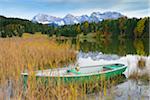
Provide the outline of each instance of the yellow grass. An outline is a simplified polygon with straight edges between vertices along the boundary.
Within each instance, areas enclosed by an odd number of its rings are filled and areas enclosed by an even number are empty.
[[[89,81],[83,84],[78,83],[80,84],[71,83],[67,85],[62,83],[60,84],[55,85],[51,84],[51,80],[50,79],[47,85],[43,85],[42,81],[37,82],[35,76],[33,72],[33,70],[43,69],[48,68],[61,67],[62,65],[66,65],[70,63],[75,61],[76,55],[75,50],[70,47],[70,43],[61,44],[57,44],[55,40],[48,40],[50,39],[44,37],[40,38],[33,38],[29,37],[31,38],[8,38],[4,39],[0,38],[0,91],[0,99],[4,99],[5,97],[9,97],[5,91],[7,91],[7,87],[10,85],[10,81],[13,84],[11,88],[13,89],[13,95],[11,98],[15,100],[19,100],[23,99],[28,100],[69,100],[86,99],[87,92],[88,93],[92,93],[93,91],[97,91],[101,90],[102,91],[104,96],[107,96],[107,88],[110,88],[115,82],[106,81],[102,77],[102,80],[95,82],[94,76],[90,81]],[[24,89],[22,79],[20,73],[26,71],[27,70],[31,73],[28,79],[28,86],[25,91]],[[117,83],[117,78],[116,80]]]
[[[139,62],[138,60],[138,66],[140,69],[144,69],[146,64],[146,62],[143,58],[140,58]]]
[[[150,79],[149,74],[146,73],[141,75],[137,72],[133,72],[129,77],[129,79],[138,80],[146,81],[150,81]]]
[[[48,36],[44,34],[41,33],[41,32],[37,32],[33,34],[29,33],[23,33],[22,39],[23,38],[42,38],[40,37],[48,38]]]
[[[47,87],[42,86],[44,85],[39,86],[40,84],[35,83],[35,77],[31,75],[31,81],[29,81],[28,85],[29,87],[27,88],[28,92],[24,94],[23,81],[22,83],[21,73],[27,70],[30,72],[34,71],[32,70],[45,69],[57,67],[63,67],[63,65],[66,65],[75,61],[76,55],[75,50],[71,48],[70,44],[68,43],[61,44],[57,44],[55,40],[49,40],[48,38],[44,37],[33,38],[29,37],[27,38],[5,38],[7,39],[0,38],[0,99],[3,99],[9,97],[6,92],[8,88],[10,82],[14,85],[11,87],[13,90],[13,99],[19,99],[21,100],[23,98],[31,100],[38,98],[42,99],[43,95],[46,98],[52,97],[52,98],[56,99],[58,97],[62,97],[57,94],[65,93],[66,94],[63,86],[54,88],[53,89],[50,83]],[[49,92],[45,94],[46,91],[50,91]],[[59,90],[62,87],[62,91]],[[53,96],[53,98],[51,95],[52,92]],[[11,92],[10,89],[9,92]]]
[[[4,39],[0,38],[0,79],[0,83],[7,78],[17,77],[21,74],[20,73],[26,70],[34,70],[46,68],[50,68],[59,66],[60,67],[64,64],[66,64],[72,61],[72,62],[74,61],[76,56],[75,52],[72,48],[71,49],[69,44],[64,44],[58,45],[55,41],[47,39],[48,38],[30,38],[26,39],[20,38],[10,38]],[[14,78],[17,79],[19,78]]]

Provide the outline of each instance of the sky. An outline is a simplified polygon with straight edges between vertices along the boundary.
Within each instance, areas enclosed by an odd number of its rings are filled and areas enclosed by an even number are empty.
[[[36,15],[40,13],[41,14],[46,14],[59,17],[64,17],[67,13],[77,16],[85,14],[89,15],[93,12],[98,12],[113,11],[120,12],[120,13],[129,17],[135,17],[139,18],[141,17],[150,16],[150,1],[148,0],[0,0],[0,15],[3,15],[7,17],[15,17],[27,19],[31,19]]]

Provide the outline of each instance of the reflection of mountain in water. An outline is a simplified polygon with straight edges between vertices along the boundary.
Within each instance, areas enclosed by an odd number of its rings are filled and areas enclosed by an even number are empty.
[[[88,99],[86,100],[100,100],[96,98],[101,98],[103,100],[130,100],[128,99],[133,100],[149,100],[150,96],[150,87],[149,83],[136,80],[128,80],[115,86],[110,88],[111,89],[107,90],[107,94],[106,95],[108,96],[99,95],[104,93],[96,93],[88,95]]]
[[[79,52],[78,55],[78,59],[77,63],[81,66],[99,65],[115,63],[121,63],[127,65],[128,67],[124,73],[126,77],[132,75],[136,70],[140,75],[148,73],[150,78],[150,75],[150,56],[143,56],[135,55],[119,56],[114,54],[112,55],[108,54],[104,54],[100,52],[90,52],[86,53],[82,52]],[[127,78],[127,80],[124,76],[119,79],[123,79],[121,81],[117,81],[117,85],[114,86],[107,90],[107,96],[101,95],[99,94],[101,93],[97,93],[90,95],[88,95],[88,100],[94,99],[96,100],[100,100],[96,98],[101,98],[105,100],[109,99],[107,97],[112,97],[112,94],[114,100],[126,100],[130,98],[132,100],[141,100],[141,99],[145,100],[149,100],[150,94],[150,86],[148,81],[145,81],[143,82],[139,80],[130,80]],[[146,60],[146,65],[144,69],[139,69],[138,64],[137,64],[140,57],[141,57]],[[102,92],[101,94],[103,94]],[[116,82],[116,79],[115,80]],[[111,100],[112,98],[110,99]]]
[[[101,59],[108,60],[115,60],[121,58],[117,55],[113,54],[103,54],[100,52],[93,52],[95,53],[91,52],[86,53],[82,52],[79,52],[78,54],[78,58],[82,57],[80,58],[86,58],[91,57],[92,60],[97,60]]]
[[[136,72],[140,75],[149,74],[150,76],[150,66],[149,68],[150,64],[150,56],[145,56],[133,55],[119,56],[114,54],[110,55],[112,54],[103,54],[100,52],[89,52],[87,53],[79,52],[77,58],[78,56],[77,62],[79,65],[80,66],[84,66],[97,65],[110,64],[115,63],[119,63],[127,65],[128,67],[125,72],[125,75],[128,77]],[[144,69],[140,69],[138,66],[138,62],[140,58],[144,59],[145,61],[145,65]]]

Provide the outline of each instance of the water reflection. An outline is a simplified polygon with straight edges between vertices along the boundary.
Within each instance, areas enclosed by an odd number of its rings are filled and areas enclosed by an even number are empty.
[[[120,58],[121,57],[115,54],[104,54],[100,52],[93,52],[95,53],[91,52],[86,53],[82,52],[79,52],[77,56],[78,59],[85,59],[90,58],[92,59],[90,60],[97,61],[102,59],[108,61],[112,60],[116,60]]]
[[[79,46],[80,49],[78,50],[80,51],[77,56],[78,62],[80,66],[90,65],[94,65],[110,63],[123,63],[128,64],[128,62],[132,62],[130,64],[130,68],[128,69],[127,74],[129,74],[133,71],[137,69],[137,65],[135,64],[139,58],[135,55],[123,56],[129,54],[148,55],[149,53],[149,45],[148,38],[142,39],[122,39],[124,38],[116,39],[112,39],[108,38],[110,39],[104,39],[96,40],[98,39],[88,40],[78,40],[78,41],[74,39],[71,41],[73,46]],[[139,80],[133,80],[127,79],[122,77],[123,81],[120,82],[118,81],[117,85],[115,85],[107,90],[106,96],[101,92],[89,94],[84,98],[81,97],[81,99],[92,100],[137,100],[149,100],[150,98],[150,87],[149,82],[143,82]],[[59,44],[60,43],[67,41],[68,40],[58,40]],[[149,67],[149,60],[147,57],[147,67]],[[149,69],[144,69],[147,71],[141,70],[144,72],[149,72]]]
[[[144,48],[145,50],[144,46],[143,41],[139,39],[137,40],[138,39],[134,40],[134,46],[136,50],[136,53],[140,55],[145,55],[145,51]]]
[[[79,40],[73,39],[71,40],[71,44],[74,46],[78,46],[79,50],[83,52],[101,52],[105,54],[117,54],[122,56],[128,54],[140,54],[140,55],[144,54],[148,55],[149,53],[149,45],[148,38],[141,39],[137,39],[133,40],[135,39],[122,38],[118,39],[114,38],[115,39],[108,38],[104,38],[106,39],[88,39],[90,40],[86,39],[77,39]],[[67,41],[68,40],[56,40],[60,43]]]
[[[107,92],[105,96],[103,92],[103,91],[98,92],[86,95],[88,96],[83,99],[90,100],[129,100],[149,100],[150,96],[150,86],[149,81],[135,80],[131,80],[125,77],[120,77],[118,78],[122,80],[116,82],[117,78],[114,79],[117,85],[113,85],[111,88],[107,88],[106,92]],[[78,55],[78,62],[80,66],[97,65],[102,64],[100,65],[111,63],[122,63],[128,66],[127,70],[126,71],[125,75],[128,76],[134,73],[134,71],[137,71],[138,67],[136,63],[137,63],[139,57],[140,56],[136,55],[118,56],[117,54],[104,54],[100,52],[89,52],[87,53],[83,52],[79,52]],[[147,66],[144,67],[146,68],[138,71],[138,72],[142,74],[143,72],[145,73],[149,73],[150,69],[149,71],[149,57],[144,56],[147,58],[145,58],[146,60]]]
[[[102,99],[107,100],[111,99],[110,100],[114,99],[112,100],[149,100],[150,96],[150,86],[148,82],[146,82],[148,83],[137,80],[126,80],[126,81],[117,85],[118,86],[110,87],[112,88],[108,90],[111,90],[111,92],[109,91],[107,92],[107,96],[102,96],[101,93],[96,93],[88,95],[88,100],[97,100]]]

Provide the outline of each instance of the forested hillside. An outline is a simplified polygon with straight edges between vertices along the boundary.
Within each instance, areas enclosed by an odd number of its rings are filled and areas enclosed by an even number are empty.
[[[149,17],[142,18],[140,19],[134,18],[130,18],[124,17],[114,20],[110,19],[108,20],[104,20],[101,22],[97,23],[93,22],[94,23],[85,22],[80,24],[70,25],[61,26],[51,25],[45,25],[37,23],[34,23],[28,20],[15,18],[7,18],[3,16],[0,16],[0,37],[8,37],[17,36],[21,37],[24,32],[33,34],[36,32],[41,32],[42,34],[46,34],[49,36],[55,35],[58,36],[75,37],[80,34],[84,34],[85,35],[91,33],[96,33],[97,35],[101,35],[104,37],[119,37],[117,36],[132,38],[143,38],[148,37],[149,33]]]

